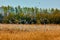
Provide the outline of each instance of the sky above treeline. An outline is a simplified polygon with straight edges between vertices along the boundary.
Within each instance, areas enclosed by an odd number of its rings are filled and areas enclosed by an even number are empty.
[[[0,6],[8,6],[9,5],[15,7],[19,5],[22,7],[32,7],[45,8],[59,8],[60,10],[60,0],[0,0]]]

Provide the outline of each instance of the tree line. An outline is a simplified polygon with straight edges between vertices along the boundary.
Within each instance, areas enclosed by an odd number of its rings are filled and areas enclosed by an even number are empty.
[[[27,7],[23,7],[23,8],[19,6],[15,7],[9,6],[1,6],[0,9],[0,23],[13,24],[45,24],[43,23],[50,24],[60,24],[60,9],[55,8],[57,9],[51,8],[47,9],[46,7],[46,9],[42,8],[32,7],[31,8]]]

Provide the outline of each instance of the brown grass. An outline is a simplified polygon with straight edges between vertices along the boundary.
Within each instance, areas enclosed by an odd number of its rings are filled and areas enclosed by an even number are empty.
[[[46,31],[44,31],[44,25],[23,25],[21,24],[21,25],[18,25],[18,24],[16,25],[16,24],[0,24],[0,27],[6,28],[7,29],[7,28],[12,28],[13,27],[14,28],[15,25],[17,27],[17,26],[26,26],[24,28],[21,28],[24,29],[26,27],[26,29],[24,30],[29,29],[27,27],[29,27],[30,26],[31,27],[32,26],[33,27],[33,26],[36,26],[36,27],[41,27],[40,30],[37,30],[38,28],[36,29],[35,28],[31,28],[30,30],[32,30],[33,29],[34,31],[25,31],[23,30],[22,32],[21,30],[4,30],[2,29],[2,30],[0,30],[0,40],[60,40],[60,29],[59,29],[60,25],[52,25],[52,24],[51,25],[49,24],[49,25],[46,25]],[[55,27],[57,27],[56,29]],[[42,26],[42,27],[41,26]],[[41,29],[42,28],[42,29]],[[49,28],[50,28],[50,29]]]

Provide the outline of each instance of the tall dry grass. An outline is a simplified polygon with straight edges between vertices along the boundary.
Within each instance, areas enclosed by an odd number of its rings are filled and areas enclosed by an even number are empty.
[[[1,30],[0,30],[0,40],[60,40],[60,30],[59,27],[60,27],[60,25],[46,25],[46,31],[44,31],[44,25],[16,25],[16,24],[0,24]],[[15,30],[15,29],[14,30],[11,30],[11,27],[12,29],[17,27],[19,28],[19,27],[24,27],[22,29],[25,29],[25,30],[21,30],[19,29],[19,30]],[[29,29],[29,27],[31,27],[30,29],[31,31],[26,30],[26,29]],[[5,28],[10,30],[5,30]],[[37,30],[39,28],[40,30]],[[34,31],[32,31],[33,29]],[[39,27],[37,28],[37,27]],[[32,28],[33,27],[33,28]],[[34,27],[35,27],[35,28]],[[9,28],[10,28],[10,29]]]
[[[20,32],[15,31],[12,33],[8,31],[0,31],[0,40],[60,40],[60,32],[55,31],[57,32],[53,31],[42,32],[38,31],[30,32],[18,31]]]

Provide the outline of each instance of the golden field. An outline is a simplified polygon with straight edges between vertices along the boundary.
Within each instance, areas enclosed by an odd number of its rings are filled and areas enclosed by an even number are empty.
[[[35,24],[37,25],[31,24],[33,25],[23,24],[25,25],[21,24],[0,24],[0,40],[60,40],[60,25],[56,24],[49,24],[45,25],[39,24],[40,25]],[[45,26],[46,26],[46,27],[45,28]]]

